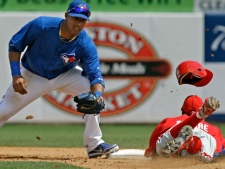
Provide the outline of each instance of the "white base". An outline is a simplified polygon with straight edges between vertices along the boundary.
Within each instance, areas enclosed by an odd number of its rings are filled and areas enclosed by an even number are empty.
[[[117,152],[112,153],[107,157],[110,158],[145,158],[144,155],[145,150],[144,152],[144,150],[132,149],[123,149],[125,150],[120,150]]]

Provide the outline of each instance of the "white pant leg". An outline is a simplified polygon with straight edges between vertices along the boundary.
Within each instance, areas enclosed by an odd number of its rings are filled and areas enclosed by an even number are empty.
[[[91,91],[90,90],[90,84],[89,80],[85,77],[81,75],[82,69],[78,66],[77,66],[60,75],[54,79],[51,80],[52,86],[54,89],[55,90],[65,93],[69,95],[75,96],[82,93]]]
[[[213,155],[216,148],[216,141],[214,137],[213,137],[209,134],[205,132],[197,127],[196,126],[193,130],[193,136],[197,136],[202,142],[202,147],[199,153],[195,153],[197,154],[193,155],[194,156],[201,159],[203,161],[207,163],[211,162],[213,159]],[[158,155],[161,155],[161,153],[166,144],[171,141],[175,139],[171,136],[170,131],[172,129],[170,129],[160,136],[156,143],[156,150]],[[190,156],[190,154],[186,151],[182,153],[182,156]]]
[[[199,157],[203,162],[208,163],[212,161],[213,160],[213,156],[216,149],[216,145],[217,146],[215,138],[211,135],[202,130],[197,127],[196,126],[193,130],[193,135],[199,137],[202,143],[202,147],[200,151],[200,153],[198,153]]]
[[[85,77],[81,75],[82,69],[78,66],[73,69],[72,69],[65,73],[59,76],[53,80],[53,84],[56,84],[55,88],[56,90],[70,95],[75,96],[82,93],[91,91],[90,90],[90,84],[89,80]],[[89,152],[96,148],[98,145],[104,142],[102,139],[102,132],[99,125],[100,120],[100,116],[98,115],[86,115],[84,116],[85,124],[84,136],[83,138],[84,144],[86,148],[87,152]]]
[[[41,77],[34,74],[30,72],[24,68],[21,69],[21,73],[26,81],[27,85],[27,94],[22,95],[14,91],[12,85],[10,85],[5,95],[4,95],[0,104],[0,127],[4,125],[6,121],[22,109],[35,100],[43,95],[52,91],[57,90],[73,96],[77,95],[81,93],[90,91],[90,84],[89,80],[81,75],[81,69],[77,67],[61,75],[54,79],[50,80]],[[85,119],[84,117],[86,127],[84,133],[84,144],[87,148],[88,152],[92,150],[96,147],[101,143],[105,141],[101,140],[102,134],[101,130],[99,126],[99,117],[92,115],[86,115]]]
[[[14,92],[12,85],[12,83],[9,87],[5,95],[4,95],[0,104],[0,127],[4,125],[6,121],[22,109],[35,100],[41,96],[47,93],[51,90],[50,87],[48,80],[39,76],[36,75],[30,72],[24,68],[21,68],[21,73],[25,80],[26,80],[27,88],[27,94],[23,95],[19,94],[18,92]]]
[[[85,115],[84,118],[86,126],[85,125],[84,138],[84,144],[86,148],[87,152],[89,152],[96,148],[98,145],[104,142],[102,139],[102,133],[100,127],[99,128],[100,116],[98,115]]]
[[[167,143],[175,139],[171,136],[170,131],[169,129],[168,131],[167,131],[161,135],[159,139],[157,140],[156,145],[156,151],[158,155],[161,155],[162,150],[163,150]]]

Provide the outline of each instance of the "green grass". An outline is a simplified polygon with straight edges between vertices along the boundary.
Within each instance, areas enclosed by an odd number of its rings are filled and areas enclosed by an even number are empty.
[[[3,146],[19,146],[40,147],[83,147],[83,137],[84,125],[39,125],[33,124],[35,125],[29,124],[25,125],[21,124],[5,124],[0,130],[0,145]],[[39,136],[40,140],[36,138]]]
[[[83,140],[84,124],[74,125],[76,124],[64,125],[52,125],[24,124],[5,124],[0,130],[0,146],[17,146],[40,147],[83,147]],[[114,143],[118,144],[122,148],[145,148],[148,144],[148,140],[151,133],[155,125],[133,124],[118,124],[114,125],[100,125],[103,133],[103,139],[108,143]],[[41,139],[37,139],[38,136]]]
[[[55,163],[51,162],[0,162],[0,168],[3,169],[84,169],[84,168],[71,165],[63,164],[64,163],[53,162]]]
[[[123,124],[119,124],[115,125],[102,125],[101,128],[103,132],[103,139],[107,142],[111,143],[115,143],[119,145],[121,149],[122,148],[145,148],[148,146],[148,142],[150,135],[152,132],[155,126],[156,125],[138,124],[127,124],[121,125]]]
[[[50,125],[36,124],[5,124],[0,130],[0,146],[15,146],[38,147],[83,147],[83,140],[84,124],[72,124],[56,125],[48,124]],[[149,138],[153,130],[156,125],[152,124],[101,124],[101,128],[103,133],[103,140],[108,143],[114,143],[118,144],[122,148],[138,148],[143,149],[147,147]],[[221,123],[215,123],[221,130],[225,137],[225,124]],[[36,138],[40,136],[40,140]]]
[[[0,130],[0,146],[15,146],[38,147],[83,147],[83,138],[84,124],[52,125],[30,124],[5,124]],[[102,124],[101,127],[103,134],[103,139],[108,143],[115,143],[119,145],[121,149],[128,148],[133,149],[131,148],[143,149],[147,148],[149,138],[153,130],[156,125],[144,124]],[[36,169],[62,169],[82,169],[78,167],[61,163],[35,162],[0,162],[0,169],[31,169],[29,168]],[[225,137],[225,124],[221,123],[216,124],[220,129]],[[37,139],[38,136],[41,139]]]

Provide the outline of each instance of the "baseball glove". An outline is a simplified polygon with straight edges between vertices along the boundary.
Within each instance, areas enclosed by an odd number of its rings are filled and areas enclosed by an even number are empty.
[[[89,114],[95,114],[95,115],[100,113],[105,107],[104,100],[101,96],[97,96],[95,93],[89,92],[87,93],[83,93],[79,95],[74,97],[74,102],[78,103],[77,104],[77,111],[82,113]]]

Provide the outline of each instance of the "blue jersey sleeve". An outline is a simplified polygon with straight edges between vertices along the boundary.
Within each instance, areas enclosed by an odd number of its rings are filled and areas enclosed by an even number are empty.
[[[100,67],[100,63],[96,46],[95,45],[91,38],[87,38],[85,42],[85,47],[83,47],[82,52],[83,58],[82,56],[81,62],[83,70],[83,74],[88,77],[89,80],[91,84],[91,86],[97,83],[100,84],[102,84],[105,88],[105,85],[104,80],[102,76]]]
[[[23,52],[27,46],[31,45],[39,35],[40,34],[42,30],[40,26],[39,25],[40,19],[38,18],[32,21],[31,21],[25,25],[13,36],[9,42],[9,51],[18,52]]]

